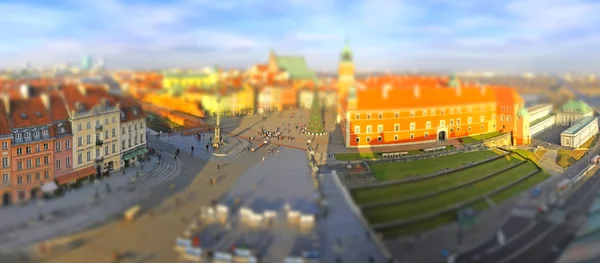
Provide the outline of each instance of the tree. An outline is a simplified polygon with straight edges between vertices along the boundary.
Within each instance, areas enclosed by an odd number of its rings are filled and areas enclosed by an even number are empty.
[[[318,95],[316,91],[313,96],[313,100],[312,102],[309,122],[307,128],[308,132],[315,133],[324,133],[325,131],[323,127],[323,121],[322,116],[321,107]]]

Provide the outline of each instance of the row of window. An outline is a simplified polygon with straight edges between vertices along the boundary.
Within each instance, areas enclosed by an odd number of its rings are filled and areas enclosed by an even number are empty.
[[[89,131],[89,129],[92,129],[92,123],[93,122],[89,121],[86,123],[86,127]],[[80,124],[78,124],[77,131],[83,131],[83,126],[80,122]],[[100,126],[101,125],[101,121],[100,120],[96,120],[96,126]],[[104,123],[105,125],[109,124],[109,119],[107,118],[105,118]],[[116,123],[116,117],[113,116],[112,118],[112,122],[113,124]]]
[[[122,150],[130,147],[135,146],[138,144],[138,138],[137,136],[133,136],[133,138],[131,137],[126,141],[127,140],[122,140],[121,145],[122,143],[121,148]],[[144,134],[140,134],[139,137],[139,141],[140,143],[144,143]],[[133,145],[132,143],[133,140]],[[127,145],[126,143],[127,141]]]
[[[71,161],[71,157],[66,157],[65,160],[65,168],[70,168],[72,165]],[[58,160],[56,160],[56,170],[61,170],[62,168],[62,164],[60,159]]]
[[[423,135],[424,138],[429,138],[429,132],[424,132]],[[382,136],[377,136],[377,142],[382,142]],[[368,136],[365,138],[368,143],[372,141],[370,136]],[[409,136],[410,139],[414,139],[416,134],[412,133]],[[399,139],[399,135],[394,135],[394,141],[398,141]],[[356,137],[355,140],[356,143],[360,143],[360,137]],[[485,126],[481,124],[480,128],[482,131],[485,130]],[[460,132],[460,127],[457,127],[455,131]],[[471,126],[468,127],[468,132],[471,132]],[[452,128],[450,128],[450,132],[452,132],[455,130]]]
[[[25,152],[26,154],[30,154],[33,153],[32,148],[32,146],[26,146],[25,148]],[[23,155],[23,147],[19,147],[16,149],[17,155]],[[43,150],[49,150],[49,144],[47,143],[43,143]],[[41,150],[40,144],[36,145],[35,146],[35,152],[40,152]]]
[[[132,127],[134,127],[134,130],[137,131],[138,129],[138,123],[136,123],[132,126],[133,125],[128,125],[128,131],[131,132],[132,132]],[[140,123],[139,124],[139,129],[144,129],[144,123],[142,122]],[[122,134],[125,134],[126,132],[126,128],[124,127],[122,127]]]
[[[80,136],[77,138],[78,142],[78,146],[84,146],[83,142],[83,138],[84,137]],[[92,144],[91,135],[87,135],[86,138],[86,145],[88,145]],[[103,139],[100,133],[96,133],[96,141]],[[112,138],[116,138],[116,129],[113,128],[112,131]],[[110,132],[106,131],[104,133],[104,139],[108,139],[109,137],[109,133]]]
[[[462,113],[461,107],[456,108],[444,109],[418,110],[420,111],[413,110],[409,112],[409,117],[416,117],[419,112],[421,117],[429,116],[436,116],[436,114],[445,115],[446,113],[453,114],[457,113],[458,114]],[[480,111],[484,111],[487,109],[483,104],[478,107],[474,107]],[[384,119],[384,113],[377,113],[377,119]],[[361,113],[355,113],[354,116],[356,120],[361,119]],[[400,118],[400,112],[394,112],[394,118]],[[372,119],[372,113],[366,113],[366,119]],[[467,112],[473,112],[473,106],[467,107]],[[489,107],[493,109],[493,106]]]
[[[379,133],[386,132],[382,123],[377,126],[377,132]],[[416,122],[411,122],[409,128],[410,131],[416,130],[417,128]],[[361,134],[361,126],[357,125],[354,128],[354,134]],[[393,124],[393,132],[400,132],[400,124]],[[438,128],[439,127],[443,128],[446,127],[446,120],[440,120]],[[424,129],[432,129],[431,121],[426,121]],[[366,125],[366,133],[373,133],[372,125]],[[449,119],[449,127],[453,127],[455,123],[455,119]],[[461,119],[457,117],[456,122],[456,126],[461,126]],[[481,114],[479,121],[481,123],[485,122],[485,117]],[[468,117],[467,124],[473,124],[473,120],[472,117]],[[495,115],[492,115],[492,120],[495,120]]]
[[[55,149],[57,153],[58,152],[62,150],[62,143],[60,141],[56,141],[55,145]],[[65,149],[71,149],[71,143],[69,139],[65,140]]]
[[[104,155],[102,155],[102,152],[100,148],[96,148],[96,158],[109,155],[109,145],[105,145],[104,148]],[[92,160],[92,152],[88,150],[86,153],[86,161],[88,162]],[[83,153],[79,153],[78,156],[78,161],[77,159],[78,164],[83,164],[84,160],[83,157]],[[117,144],[111,144],[112,154],[116,154],[117,152],[117,147],[116,149]],[[60,163],[57,163],[57,169],[60,169]],[[71,167],[69,166],[68,166],[66,167]]]
[[[28,168],[32,168],[33,166],[33,159],[30,159],[25,161],[25,167]],[[17,164],[17,170],[22,170],[24,169],[23,162],[24,161],[18,161]],[[42,165],[41,163],[42,159],[42,158],[37,157],[39,158],[35,158],[35,166],[38,167]],[[49,164],[49,156],[43,156],[43,165],[45,165]]]
[[[27,183],[31,183],[33,178],[32,175],[33,174],[27,174],[26,177],[26,181]],[[37,181],[41,180],[41,173],[39,172],[34,173],[35,179]],[[46,169],[44,172],[43,170],[43,178],[47,180],[48,178],[49,180],[49,173]],[[23,176],[17,176],[17,184],[23,184]],[[9,182],[10,180],[8,174],[3,174],[3,178],[4,182]]]
[[[22,133],[15,133],[14,135],[16,140],[20,140],[24,138],[23,137],[28,140],[29,139],[31,139],[32,133],[32,132],[26,132]],[[33,133],[34,138],[39,138],[40,136],[40,131],[43,136],[48,136],[48,130],[44,129],[45,130],[37,131],[33,131]]]

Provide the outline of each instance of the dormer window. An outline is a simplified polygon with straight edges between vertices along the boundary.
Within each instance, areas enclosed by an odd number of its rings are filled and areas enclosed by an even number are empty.
[[[31,133],[30,132],[26,132],[24,135],[25,140],[26,139],[30,139],[31,137]]]
[[[121,119],[125,119],[125,113],[122,111],[121,110],[120,117]]]
[[[60,127],[59,130],[60,133],[65,133],[66,131],[65,127]]]
[[[41,118],[42,116],[43,115],[39,112],[35,112],[35,114],[37,118]]]
[[[39,131],[34,131],[34,137],[39,137],[40,134]]]
[[[43,136],[47,136],[48,134],[48,130],[42,130],[42,134]],[[64,130],[64,127],[61,128]]]
[[[16,133],[15,136],[15,138],[19,140],[22,139],[22,134],[20,133]]]
[[[138,110],[137,109],[133,109],[133,113],[135,117],[136,116],[138,115]]]

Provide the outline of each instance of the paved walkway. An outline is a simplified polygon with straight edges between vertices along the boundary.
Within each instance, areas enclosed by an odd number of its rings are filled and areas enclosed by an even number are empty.
[[[369,257],[373,257],[374,262],[387,262],[387,260],[376,243],[369,234],[367,229],[358,216],[357,211],[352,211],[355,209],[349,196],[344,193],[345,190],[338,178],[334,178],[331,172],[325,171],[320,176],[321,189],[329,205],[329,215],[320,221],[319,227],[328,233],[327,244],[330,251],[338,250],[338,256],[345,262],[368,262]],[[331,257],[324,262],[334,262]]]
[[[176,147],[182,152],[187,153],[205,160],[209,160],[221,162],[229,161],[235,159],[238,153],[242,152],[249,144],[249,142],[235,137],[225,136],[224,140],[228,142],[223,148],[216,150],[212,147],[212,137],[215,133],[207,133],[201,133],[205,135],[197,139],[195,135],[184,136],[178,135],[180,134],[169,136],[161,136],[160,140]],[[191,152],[192,145],[194,148],[194,153]]]
[[[0,250],[5,251],[21,245],[58,236],[74,233],[96,224],[104,222],[138,200],[147,196],[149,190],[160,185],[168,182],[178,176],[183,162],[164,156],[157,166],[156,157],[152,156],[150,161],[146,162],[139,166],[126,168],[124,175],[122,171],[115,171],[108,178],[85,184],[77,189],[68,190],[64,196],[43,201],[41,206],[36,202],[31,202],[23,206],[6,207],[0,210],[0,232],[3,236],[0,240]],[[136,189],[131,192],[129,188],[132,177],[143,167],[144,175],[135,181]],[[106,193],[106,184],[111,185],[111,193]],[[44,215],[44,221],[38,221],[40,213]],[[97,192],[100,198],[96,201],[95,196]]]
[[[217,171],[215,163],[204,161],[200,158],[184,154],[179,159],[187,165],[182,168],[181,174],[173,183],[177,185],[185,185],[186,187],[180,191],[171,196],[162,201],[156,206],[150,205],[157,200],[151,200],[140,203],[145,211],[151,210],[153,214],[143,214],[134,222],[129,224],[116,222],[108,224],[70,236],[68,240],[72,243],[77,241],[80,245],[74,248],[67,249],[66,253],[62,253],[58,250],[41,258],[35,259],[35,262],[106,262],[110,254],[115,250],[129,255],[122,262],[155,262],[159,263],[170,262],[177,262],[178,256],[173,249],[175,237],[180,236],[183,232],[186,222],[193,216],[197,215],[202,205],[208,205],[212,200],[216,200],[232,187],[240,176],[247,168],[249,164],[254,164],[266,153],[262,151],[257,153],[244,153],[237,165],[228,165]],[[219,173],[224,175],[217,185],[209,185],[209,178]],[[183,200],[178,207],[174,204],[177,198]],[[160,188],[151,192],[162,192]]]

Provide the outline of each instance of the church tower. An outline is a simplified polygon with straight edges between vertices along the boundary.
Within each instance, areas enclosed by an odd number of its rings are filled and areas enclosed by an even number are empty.
[[[355,86],[355,69],[353,61],[353,56],[352,51],[349,46],[348,41],[346,41],[345,45],[341,53],[339,66],[338,71],[338,93],[340,97],[347,96],[350,86]]]

